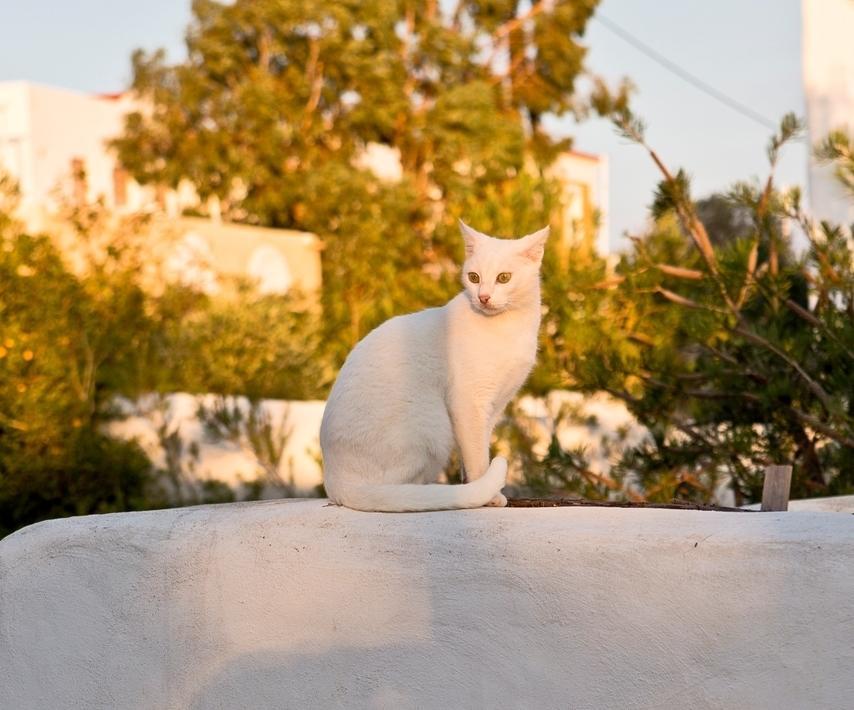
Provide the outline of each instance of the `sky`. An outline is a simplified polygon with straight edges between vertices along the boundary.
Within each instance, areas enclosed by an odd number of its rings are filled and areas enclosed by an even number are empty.
[[[602,0],[598,12],[677,65],[728,96],[777,124],[784,114],[791,111],[804,118],[806,109],[801,74],[801,0],[656,0]],[[703,93],[637,50],[594,19],[589,23],[585,39],[588,69],[612,82],[628,76],[637,88],[631,109],[647,123],[646,140],[672,169],[684,167],[692,178],[693,196],[700,197],[727,189],[734,181],[767,176],[766,148],[770,131]],[[578,126],[571,120],[560,121],[560,129],[573,137],[576,149],[608,155],[610,166],[610,239],[612,248],[624,246],[623,232],[634,233],[644,226],[645,212],[660,176],[646,152],[616,135],[607,120],[591,119]],[[778,185],[806,185],[807,153],[806,143],[792,144],[783,153],[777,171]]]
[[[602,0],[598,12],[677,65],[728,96],[776,123],[785,112],[805,113],[801,73],[801,0]],[[88,92],[117,92],[126,87],[131,79],[130,54],[136,48],[165,48],[173,61],[183,57],[183,33],[190,17],[190,0],[77,0],[68,3],[57,0],[0,0],[0,18],[5,30],[0,49],[0,79],[21,79]],[[639,51],[594,19],[585,33],[588,69],[612,82],[628,76],[637,88],[632,108],[648,124],[647,140],[668,164],[688,170],[697,197],[725,189],[738,179],[762,178],[767,174],[766,146],[770,131],[704,94]],[[550,123],[559,134],[573,136],[577,150],[607,155],[609,162],[610,202],[608,213],[612,249],[625,246],[624,232],[634,233],[644,227],[646,210],[659,175],[645,152],[616,135],[608,122],[594,118],[577,125],[571,118]],[[807,157],[804,143],[790,147],[784,154],[777,172],[780,184],[805,184]]]

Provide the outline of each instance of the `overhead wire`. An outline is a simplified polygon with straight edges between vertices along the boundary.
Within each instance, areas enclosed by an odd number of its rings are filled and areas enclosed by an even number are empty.
[[[777,130],[777,124],[754,110],[750,107],[726,94],[680,66],[637,38],[633,34],[597,11],[592,17],[604,27],[645,55],[692,86],[754,122],[770,130]]]

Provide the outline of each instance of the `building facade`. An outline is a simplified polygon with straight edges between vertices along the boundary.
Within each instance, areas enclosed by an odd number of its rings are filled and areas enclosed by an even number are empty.
[[[807,108],[808,137],[811,147],[821,141],[833,130],[844,129],[850,134],[854,131],[854,16],[854,2],[850,0],[802,0],[802,59],[803,79]],[[810,154],[808,170],[810,207],[815,218],[847,226],[854,223],[854,201],[834,176],[831,168],[818,164]]]
[[[107,141],[122,131],[124,115],[135,107],[129,98],[116,96],[93,96],[21,81],[0,82],[0,166],[18,181],[21,193],[21,208],[23,216],[29,220],[38,219],[40,212],[52,209],[63,196],[87,202],[102,199],[108,208],[136,210],[144,208],[149,195],[126,176],[107,146]]]
[[[552,165],[549,172],[550,176],[558,182],[560,208],[558,216],[560,238],[564,247],[605,256],[609,253],[608,204],[608,156],[590,154],[577,151],[568,151],[561,154]]]
[[[547,175],[558,183],[557,229],[563,250],[575,249],[604,256],[609,253],[608,204],[608,163],[607,156],[574,151],[566,151],[560,154],[548,170]],[[382,144],[368,143],[364,151],[355,162],[356,167],[370,171],[381,180],[391,182],[401,181],[403,174],[400,150]],[[472,167],[468,160],[460,160],[454,167],[462,174],[468,174]],[[530,163],[527,169],[536,170]]]
[[[277,230],[181,216],[184,210],[200,203],[191,184],[182,185],[177,191],[141,186],[125,172],[108,142],[122,132],[125,115],[139,107],[129,95],[88,95],[21,81],[0,82],[0,169],[15,178],[20,190],[20,216],[32,230],[56,229],[55,213],[63,203],[87,204],[99,201],[112,212],[117,214],[147,211],[156,214],[159,231],[170,240],[171,253],[165,255],[166,275],[213,293],[224,290],[226,283],[240,277],[255,281],[262,293],[287,293],[293,290],[310,297],[320,291],[320,244],[316,235],[288,230]]]

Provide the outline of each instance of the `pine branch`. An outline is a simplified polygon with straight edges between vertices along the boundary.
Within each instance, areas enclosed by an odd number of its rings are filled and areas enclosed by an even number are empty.
[[[774,354],[785,362],[798,374],[808,387],[822,403],[825,408],[828,412],[832,412],[834,408],[831,400],[829,396],[819,383],[812,379],[806,371],[802,368],[798,362],[782,350],[763,337],[740,325],[730,329],[731,331],[760,346]]]
[[[752,283],[755,283],[754,276],[756,269],[758,257],[759,239],[758,233],[753,241],[748,258],[747,268],[744,282],[737,298],[736,303],[737,308],[741,309],[745,302],[749,293],[749,288]]]
[[[727,311],[707,304],[703,304],[674,292],[658,285],[651,291],[659,294],[668,300],[679,305],[689,308],[703,310],[721,315],[726,315]]]
[[[693,269],[658,263],[655,266],[664,273],[678,278],[693,280],[702,280],[704,276],[703,272]]]
[[[680,305],[695,309],[704,309],[705,307],[700,303],[659,286],[654,291],[672,302]]]
[[[738,309],[730,297],[719,271],[715,253],[705,228],[697,216],[693,204],[681,188],[680,183],[653,149],[646,143],[643,132],[643,123],[634,117],[630,111],[626,110],[613,117],[615,123],[623,134],[645,149],[662,174],[674,198],[674,207],[683,230],[689,235],[697,247],[724,301],[733,314],[738,316]]]
[[[839,432],[830,425],[825,423],[816,417],[794,407],[788,406],[784,408],[803,422],[815,430],[848,447],[854,448],[854,438],[848,435]]]

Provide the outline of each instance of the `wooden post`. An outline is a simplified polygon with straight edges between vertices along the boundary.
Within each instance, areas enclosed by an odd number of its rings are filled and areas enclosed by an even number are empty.
[[[762,511],[787,511],[790,492],[792,469],[792,465],[768,465],[765,470],[761,508]]]

